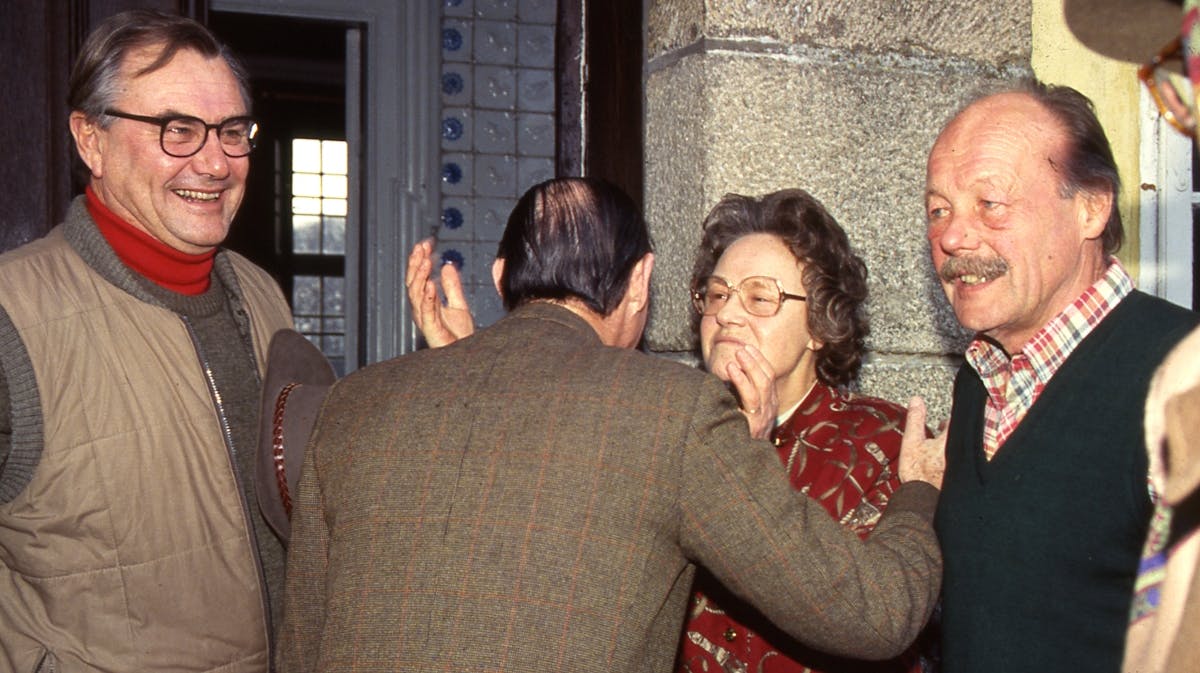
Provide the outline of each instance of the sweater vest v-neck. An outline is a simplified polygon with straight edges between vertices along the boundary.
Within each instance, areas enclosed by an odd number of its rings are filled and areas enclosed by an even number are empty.
[[[1016,429],[989,462],[982,444],[986,392],[977,374],[965,364],[957,374],[947,446],[947,466],[936,524],[945,559],[943,594],[944,673],[996,673],[1018,671],[1118,672],[1120,666],[1133,586],[1150,514],[1142,418],[1149,378],[1169,349],[1197,323],[1197,314],[1136,291],[1123,300],[1069,356]]]

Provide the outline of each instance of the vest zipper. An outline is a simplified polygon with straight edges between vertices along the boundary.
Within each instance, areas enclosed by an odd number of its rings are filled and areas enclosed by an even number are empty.
[[[273,626],[265,574],[259,555],[259,543],[252,519],[252,511],[242,487],[235,448],[232,437],[232,430],[226,414],[220,392],[216,386],[211,366],[189,319],[181,315],[180,317],[186,328],[204,373],[207,386],[219,420],[234,482],[237,488],[245,525],[252,545],[252,555],[259,581],[261,606],[266,629],[266,638],[268,646],[268,671],[274,671],[274,657]]]

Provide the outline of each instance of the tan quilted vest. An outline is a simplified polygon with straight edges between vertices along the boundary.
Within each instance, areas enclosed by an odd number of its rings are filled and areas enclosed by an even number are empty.
[[[104,280],[70,248],[60,227],[41,240],[3,256],[0,266],[4,305],[29,353],[41,399],[45,446],[31,481],[12,502],[0,506],[0,669],[23,673],[38,670],[128,672],[177,671],[263,672],[268,669],[268,638],[260,576],[249,526],[206,377],[184,320],[172,312],[143,302]],[[230,255],[250,317],[261,375],[270,334],[292,322],[278,289],[265,273],[237,255]]]

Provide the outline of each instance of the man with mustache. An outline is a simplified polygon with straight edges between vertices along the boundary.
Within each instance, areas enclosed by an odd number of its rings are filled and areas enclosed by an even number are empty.
[[[959,323],[976,332],[955,382],[951,418],[946,433],[946,472],[936,525],[945,556],[942,629],[945,672],[1066,671],[1118,672],[1135,576],[1153,505],[1147,486],[1148,465],[1142,441],[1143,403],[1152,371],[1171,347],[1197,323],[1195,314],[1136,290],[1114,256],[1124,236],[1117,204],[1120,182],[1109,144],[1087,98],[1072,89],[1028,81],[972,101],[943,128],[928,157],[925,205],[932,260]]]
[[[69,128],[89,177],[86,193],[74,199],[63,223],[44,237],[0,256],[0,670],[42,673],[57,671],[264,673],[270,666],[271,608],[282,594],[284,549],[259,512],[253,489],[260,375],[272,333],[291,325],[290,311],[277,285],[266,272],[235,253],[220,249],[243,196],[255,134],[245,73],[213,35],[195,20],[137,9],[105,19],[84,43],[68,84]]]

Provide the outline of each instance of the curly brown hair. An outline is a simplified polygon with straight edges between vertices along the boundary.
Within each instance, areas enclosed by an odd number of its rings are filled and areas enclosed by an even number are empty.
[[[863,305],[867,297],[867,269],[863,261],[852,251],[846,234],[821,203],[803,189],[787,189],[770,193],[760,198],[728,194],[712,208],[703,223],[703,236],[696,256],[691,283],[693,292],[712,273],[720,257],[731,244],[745,235],[763,233],[777,236],[803,265],[802,280],[807,297],[806,312],[809,331],[822,345],[815,353],[817,377],[826,385],[845,388],[854,381],[861,367],[869,326]],[[698,332],[699,316],[694,316],[693,329]]]

